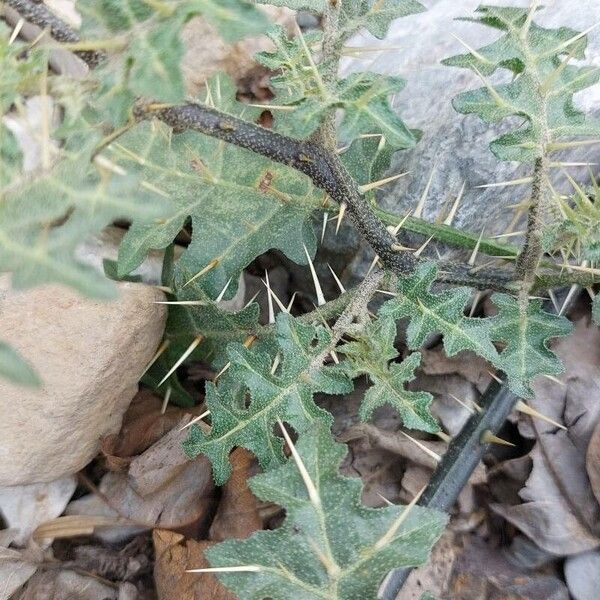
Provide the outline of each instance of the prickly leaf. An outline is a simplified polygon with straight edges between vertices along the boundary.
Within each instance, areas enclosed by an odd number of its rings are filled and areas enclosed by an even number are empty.
[[[218,386],[207,382],[206,405],[211,412],[212,428],[208,435],[195,426],[184,446],[188,455],[206,454],[212,462],[215,480],[219,485],[227,480],[231,472],[229,455],[233,447],[242,446],[253,452],[265,470],[283,462],[282,441],[272,433],[278,418],[290,424],[300,433],[314,426],[317,421],[331,422],[331,416],[313,402],[313,394],[318,391],[336,394],[350,392],[353,384],[339,371],[313,363],[330,341],[330,335],[324,327],[305,324],[283,312],[277,318],[275,346],[270,353],[254,351],[240,344],[228,345],[229,369]],[[272,369],[277,354],[281,362],[277,369]]]
[[[346,452],[346,447],[334,442],[326,426],[319,424],[300,436],[297,449],[314,487],[312,500],[296,463],[290,458],[284,466],[250,479],[250,488],[261,500],[277,503],[286,509],[286,517],[280,528],[270,531],[261,531],[244,540],[227,540],[210,549],[206,555],[212,567],[254,566],[250,572],[219,573],[220,580],[243,600],[269,599],[274,600],[362,600],[376,597],[378,588],[386,574],[393,568],[419,565],[426,561],[432,546],[441,534],[447,519],[441,512],[414,506],[407,515],[403,506],[390,506],[374,509],[361,506],[362,485],[360,479],[339,476],[338,470]]]

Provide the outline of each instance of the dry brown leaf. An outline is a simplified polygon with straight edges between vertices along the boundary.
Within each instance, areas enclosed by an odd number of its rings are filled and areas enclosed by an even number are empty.
[[[254,532],[262,528],[263,524],[259,512],[258,501],[249,488],[248,483],[249,472],[254,462],[254,454],[243,448],[238,448],[230,455],[233,469],[232,474],[222,490],[222,494],[218,510],[210,528],[209,539],[216,541],[220,541],[231,538],[246,538]]]
[[[157,396],[149,390],[144,389],[139,391],[133,400],[123,419],[123,424],[119,433],[104,437],[101,441],[101,451],[105,458],[108,469],[115,472],[126,470],[133,457],[141,454],[153,444],[159,440],[177,424],[186,413],[195,412],[191,410],[185,410],[169,404],[163,414],[162,411],[163,399]]]
[[[567,432],[538,419],[522,421],[521,433],[537,438],[537,442],[530,455],[533,462],[533,468],[524,488],[520,492],[523,503],[517,506],[493,505],[494,510],[506,518],[546,551],[563,556],[583,552],[600,546],[600,507],[592,491],[586,468],[586,455],[592,434],[600,419],[600,329],[591,324],[588,314],[577,320],[574,334],[567,338],[561,338],[552,346],[565,365],[566,374],[561,378],[565,385],[561,385],[547,379],[540,379],[534,384],[535,399],[530,402],[533,408],[568,427]]]
[[[597,500],[600,504],[600,423],[598,423],[593,433],[589,443],[586,455],[586,466],[592,489]]]
[[[154,577],[159,600],[235,600],[236,596],[219,583],[218,579],[213,574],[205,573],[186,573],[187,569],[204,568],[210,566],[204,556],[204,551],[212,546],[216,542],[190,540],[179,534],[171,531],[160,529],[154,529],[153,536],[155,555]]]
[[[45,599],[58,600],[115,600],[128,597],[132,598],[131,592],[126,597],[127,590],[131,590],[133,584],[109,584],[91,576],[87,576],[68,570],[40,572],[31,578],[19,600],[41,600]],[[124,593],[120,594],[121,586]]]
[[[490,371],[491,368],[489,362],[470,351],[463,351],[451,357],[447,356],[441,347],[433,349],[421,349],[422,359],[420,366],[420,370],[427,375],[448,375],[457,374],[476,386],[479,392],[483,393],[488,386],[491,380]]]

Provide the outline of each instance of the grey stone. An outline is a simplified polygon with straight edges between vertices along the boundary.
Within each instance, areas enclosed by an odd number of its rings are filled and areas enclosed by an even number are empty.
[[[566,581],[570,593],[574,600],[595,600],[598,598],[600,586],[600,551],[592,551],[567,558],[564,569]]]
[[[166,316],[165,306],[155,303],[165,298],[158,289],[141,284],[118,283],[120,298],[111,302],[101,302],[83,298],[67,288],[56,285],[46,285],[26,291],[10,290],[8,275],[0,278],[0,329],[3,339],[21,353],[39,373],[43,383],[40,389],[25,389],[1,379],[0,387],[0,487],[50,481],[75,472],[85,466],[96,454],[100,437],[119,431],[123,414],[137,391],[139,379],[162,337]]]

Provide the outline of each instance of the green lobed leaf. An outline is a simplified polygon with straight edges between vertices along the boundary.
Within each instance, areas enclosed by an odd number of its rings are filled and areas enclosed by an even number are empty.
[[[441,333],[444,337],[443,341],[445,350],[449,357],[463,350],[470,350],[493,362],[497,357],[497,352],[492,342],[490,322],[486,319],[472,318],[464,316],[465,307],[472,293],[469,289],[460,288],[433,293],[429,290],[436,279],[437,269],[433,263],[426,263],[418,266],[413,275],[399,277],[398,295],[384,304],[379,313],[381,317],[391,317],[395,320],[408,317],[407,341],[409,348],[416,349],[423,345],[430,334]]]
[[[548,150],[548,145],[564,138],[600,134],[600,123],[586,121],[585,115],[573,105],[573,94],[595,84],[600,78],[600,68],[567,64],[572,58],[583,59],[586,46],[586,38],[570,28],[546,29],[531,21],[529,8],[484,6],[477,9],[474,21],[498,29],[504,33],[500,39],[476,51],[446,59],[442,64],[471,69],[486,77],[501,69],[509,70],[514,75],[511,83],[495,85],[487,80],[484,87],[458,95],[453,102],[455,109],[462,114],[476,114],[487,123],[495,123],[512,116],[519,117],[521,123],[515,131],[502,135],[490,144],[491,151],[500,159],[530,162],[543,155]]]
[[[420,365],[421,355],[414,352],[400,363],[391,362],[399,355],[394,346],[397,330],[395,321],[388,317],[382,317],[369,324],[356,340],[343,345],[339,349],[349,360],[348,370],[353,378],[361,374],[366,374],[373,384],[366,392],[359,411],[360,418],[365,421],[369,419],[376,408],[388,404],[397,410],[402,418],[405,427],[431,432],[439,431],[439,426],[429,410],[429,406],[433,398],[431,394],[421,391],[412,392],[406,389],[406,384],[414,379],[414,370]]]
[[[499,313],[490,319],[493,339],[505,342],[506,346],[494,363],[506,373],[510,388],[516,394],[529,399],[534,395],[530,385],[533,378],[541,374],[553,376],[561,374],[564,369],[560,360],[547,346],[549,339],[567,335],[572,331],[572,324],[564,317],[551,314],[543,310],[541,299],[530,300],[525,314],[521,313],[517,299],[505,294],[494,294],[491,298]]]
[[[345,375],[337,370],[311,364],[331,340],[330,335],[324,327],[305,324],[284,313],[279,313],[276,323],[276,342],[270,354],[249,349],[240,344],[229,344],[228,349],[230,367],[218,386],[207,382],[205,402],[211,412],[212,426],[210,433],[206,434],[194,426],[184,446],[190,458],[205,453],[212,462],[215,481],[220,485],[227,480],[231,472],[229,457],[232,448],[242,446],[253,452],[264,469],[269,469],[283,462],[282,441],[272,433],[278,419],[289,423],[299,432],[306,431],[320,421],[331,423],[331,415],[316,405],[313,400],[313,394],[318,391],[334,394],[351,392],[352,384]],[[272,373],[274,357],[280,355],[280,366]]]
[[[20,385],[30,387],[39,387],[41,384],[41,380],[33,368],[10,346],[4,342],[0,341],[0,376],[4,377],[13,382]]]
[[[433,545],[443,531],[447,517],[440,512],[416,506],[405,516],[403,506],[390,506],[374,509],[361,506],[362,485],[360,479],[339,476],[338,470],[346,452],[346,447],[334,442],[326,426],[319,422],[312,430],[300,435],[297,450],[314,485],[319,502],[312,502],[296,463],[291,458],[284,466],[252,478],[249,483],[252,490],[261,500],[276,503],[285,508],[286,516],[282,525],[275,530],[258,532],[244,540],[227,540],[209,549],[206,555],[212,567],[230,567],[251,565],[259,568],[251,572],[221,573],[218,578],[242,600],[269,598],[273,600],[363,600],[376,597],[378,588],[386,574],[393,568],[415,566],[425,562]]]
[[[210,263],[216,266],[196,280],[212,298],[216,297],[231,278],[230,296],[234,294],[240,272],[257,256],[271,249],[279,249],[294,262],[306,264],[305,246],[314,255],[316,241],[310,218],[313,212],[322,206],[322,193],[316,189],[307,177],[288,167],[276,164],[256,154],[191,131],[174,135],[170,128],[159,121],[142,123],[111,145],[111,159],[125,169],[139,174],[148,184],[171,200],[173,209],[160,223],[134,224],[125,236],[119,252],[119,273],[123,275],[135,269],[143,260],[150,249],[167,247],[190,217],[193,233],[190,245],[175,267],[175,283],[180,289]],[[233,114],[252,115],[253,108],[235,102],[235,88],[228,78],[217,76],[209,82],[211,98],[220,108]]]

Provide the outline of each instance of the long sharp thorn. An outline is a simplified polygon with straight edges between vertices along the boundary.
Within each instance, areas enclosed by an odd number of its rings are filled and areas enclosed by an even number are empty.
[[[402,227],[409,217],[412,211],[410,209],[409,211],[401,220],[391,231],[391,234],[395,236],[397,235]]]
[[[274,375],[280,363],[281,357],[279,353],[277,353],[273,362],[273,364],[270,371],[271,375]]]
[[[209,415],[210,415],[210,410],[207,410],[200,415],[191,420],[191,421],[179,429],[179,431],[182,431],[190,427],[201,420]]]
[[[328,267],[342,294],[346,292],[346,290],[338,277],[332,268],[328,263]]]
[[[489,370],[488,369],[488,373],[497,383],[502,384],[503,384],[503,382],[501,378],[496,375],[496,374]]]
[[[475,294],[475,295],[471,304],[471,307],[469,311],[469,317],[473,317],[474,314],[483,295],[483,293],[479,291],[478,290]]]
[[[363,185],[359,186],[359,191],[363,194],[371,190],[380,188],[386,184],[396,180],[409,174],[409,172],[404,172],[388,177]]]
[[[379,293],[386,295],[393,296],[391,297],[396,297],[399,295],[396,293],[385,290],[377,289],[376,292]]]
[[[230,278],[227,282],[222,290],[215,300],[215,303],[219,303],[223,298],[232,280],[232,278]]]
[[[227,362],[225,366],[216,374],[213,381],[216,383],[219,378],[230,368],[231,364],[231,362]]]
[[[339,359],[335,351],[333,350],[331,350],[330,355],[332,359],[335,364],[339,364]]]
[[[567,308],[568,308],[574,295],[578,292],[580,288],[577,284],[573,284],[570,288],[568,293],[559,311],[558,312],[558,316],[562,316]]]
[[[594,29],[600,25],[600,22],[596,22],[595,24],[580,32],[551,50],[547,51],[540,56],[538,56],[538,59],[544,58],[548,56],[552,56],[560,52],[565,49],[569,46],[585,36]]]
[[[530,176],[526,177],[520,178],[517,179],[486,184],[475,186],[478,189],[513,186],[526,184],[532,182],[533,178]]]
[[[408,517],[411,511],[419,500],[427,486],[424,486],[404,509],[397,519],[392,524],[386,533],[375,543],[374,548],[379,550],[391,543],[398,530]]]
[[[565,387],[566,385],[567,384],[556,377],[553,376],[548,374],[542,374],[542,377],[544,377],[553,382],[563,387]]]
[[[414,257],[419,257],[434,237],[434,235],[431,235],[418,250],[414,252]]]
[[[450,443],[452,441],[452,437],[442,431],[439,431],[434,434],[437,436],[443,441],[446,443]]]
[[[368,276],[371,272],[379,260],[380,256],[376,255],[370,265],[367,271],[366,276]]]
[[[347,208],[347,204],[343,201],[340,205],[339,210],[337,217],[335,232],[335,235],[339,234],[338,233],[345,214]]]
[[[527,404],[523,400],[518,400],[515,406],[516,410],[532,417],[540,419],[545,421],[557,427],[566,431],[568,428],[534,409]]]
[[[294,292],[286,308],[286,312],[290,313],[292,307],[298,292]]]
[[[416,208],[414,212],[414,218],[421,218],[422,216],[423,208],[429,193],[430,188],[432,183],[436,168],[435,163],[432,169],[428,180],[424,190],[420,198]]]
[[[169,305],[190,306],[206,306],[209,304],[205,301],[193,301],[154,301],[155,304]]]
[[[494,434],[489,430],[485,430],[480,437],[480,442],[483,444],[494,444],[515,447],[515,444],[512,443],[499,437]]]
[[[241,566],[219,567],[202,568],[194,569],[189,569],[185,571],[188,573],[216,573],[239,572],[260,572],[262,569],[262,567],[255,565],[239,565]]]
[[[171,341],[167,339],[163,341],[159,347],[156,352],[147,365],[143,372],[140,376],[140,379],[146,374],[151,367],[158,359],[167,349],[170,345]]]
[[[321,244],[323,244],[324,239],[328,222],[329,213],[324,211],[323,215],[323,219],[321,235]]]
[[[470,266],[474,266],[476,259],[480,246],[484,232],[485,227],[484,229],[483,227],[482,230],[480,234],[476,244],[470,257],[468,261],[468,265]]]
[[[476,410],[474,406],[471,406],[454,395],[453,394],[449,394],[449,396],[464,408],[471,414],[475,414]],[[479,410],[476,412],[481,412],[481,410]]]
[[[260,289],[259,291],[255,293],[245,305],[243,308],[245,309],[249,307],[251,305],[261,292]]]
[[[456,214],[458,207],[463,196],[466,185],[466,181],[464,181],[458,194],[448,215],[444,220],[444,224],[450,226]]]
[[[161,415],[164,415],[166,412],[166,410],[172,394],[172,387],[169,385],[167,388],[163,401],[161,409]]]
[[[320,509],[321,507],[321,500],[318,491],[307,470],[298,452],[282,422],[279,418],[278,423],[287,444],[305,485],[311,502],[315,508]]]
[[[390,506],[394,506],[395,505],[381,494],[382,493],[377,492],[377,495],[383,500],[386,505]]]
[[[196,349],[203,339],[203,336],[200,334],[196,336],[192,342],[181,356],[160,382],[157,387],[160,387],[175,371],[189,356],[192,352]]]
[[[428,455],[432,459],[437,462],[441,462],[441,456],[414,438],[404,432],[404,431],[400,430],[399,433],[400,433],[407,438]]]
[[[315,270],[313,262],[305,245],[304,246],[305,252],[309,265],[313,282],[315,288],[317,300],[317,305],[321,306],[326,303],[323,293],[322,289]]]
[[[274,291],[270,288],[270,284],[269,284],[267,272],[265,270],[265,272],[267,276],[267,283],[263,280],[261,280],[263,284],[267,289],[268,293],[270,294],[275,301],[279,308],[282,312],[288,312],[287,308],[281,301],[277,296]]]
[[[14,28],[8,41],[8,46],[12,45],[17,37],[21,31],[25,23],[25,21],[23,18],[19,18],[18,22]]]
[[[200,271],[184,284],[183,287],[187,286],[200,277],[208,272],[219,264],[219,259],[213,259]]]
[[[265,270],[265,276],[266,282],[264,281],[262,282],[266,285],[267,289],[268,314],[268,322],[271,324],[275,323],[275,318],[274,314],[273,301],[271,293],[270,284],[268,276],[268,272],[269,271]]]
[[[482,55],[476,50],[469,45],[458,36],[451,32],[452,37],[453,37],[462,45],[468,50],[468,52],[476,58],[481,62],[488,64],[492,64],[492,61],[491,61]]]

